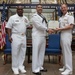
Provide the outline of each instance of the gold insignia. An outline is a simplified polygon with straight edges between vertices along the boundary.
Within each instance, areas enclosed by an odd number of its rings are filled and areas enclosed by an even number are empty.
[[[64,19],[64,21],[67,21],[67,19]]]

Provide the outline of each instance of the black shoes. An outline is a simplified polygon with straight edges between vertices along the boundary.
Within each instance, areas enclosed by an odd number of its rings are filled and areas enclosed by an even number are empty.
[[[40,72],[35,72],[37,73],[33,72],[33,74],[37,75],[41,75],[41,71],[42,72],[47,72],[47,69],[44,69],[40,70]]]
[[[33,72],[33,74],[40,75],[41,75],[41,72],[35,72],[37,73]]]
[[[39,70],[42,72],[47,72],[47,69],[41,69],[43,70]]]

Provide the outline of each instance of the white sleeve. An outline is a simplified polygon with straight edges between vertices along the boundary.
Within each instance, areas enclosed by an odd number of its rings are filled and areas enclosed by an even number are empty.
[[[13,23],[13,21],[11,17],[10,17],[6,25],[6,28],[10,28],[11,30]]]
[[[73,16],[69,16],[68,21],[69,25],[72,24],[74,24],[74,17]]]
[[[30,25],[30,23],[27,17],[25,17],[25,21],[26,27],[29,27]]]
[[[36,17],[38,16],[33,16],[31,20],[33,25],[39,30],[47,30],[47,27],[43,25],[41,24],[43,23],[39,22],[39,18]]]

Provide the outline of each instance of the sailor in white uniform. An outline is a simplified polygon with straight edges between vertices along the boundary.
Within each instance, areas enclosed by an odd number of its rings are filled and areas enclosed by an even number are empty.
[[[63,71],[61,74],[65,75],[70,74],[72,74],[73,69],[72,64],[72,52],[71,48],[72,36],[72,30],[74,23],[74,17],[68,14],[67,9],[68,11],[68,8],[66,4],[62,4],[61,6],[62,18],[61,16],[59,20],[60,26],[61,27],[56,29],[58,32],[58,30],[61,31],[61,45],[63,57],[63,68],[58,69],[61,71]]]
[[[38,4],[36,7],[36,11],[37,11],[32,17],[31,19],[33,27],[32,32],[32,46],[33,44],[32,51],[32,71],[34,74],[41,75],[40,71],[46,72],[48,70],[43,68],[44,58],[45,52],[46,40],[46,36],[45,38],[46,34],[46,31],[52,32],[52,30],[48,30],[47,27],[47,22],[45,18],[42,14],[42,5]]]
[[[25,68],[23,64],[25,59],[26,49],[26,26],[29,25],[29,22],[27,17],[23,16],[23,7],[22,6],[18,6],[17,9],[17,13],[9,18],[9,19],[6,25],[7,31],[9,38],[10,43],[11,41],[12,53],[12,69],[14,73],[15,74],[19,74],[19,69],[22,73],[26,73],[26,72]]]

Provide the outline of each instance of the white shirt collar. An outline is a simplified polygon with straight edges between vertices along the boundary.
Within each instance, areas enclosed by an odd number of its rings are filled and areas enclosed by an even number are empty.
[[[68,15],[68,11],[64,16],[63,14],[63,17]]]

